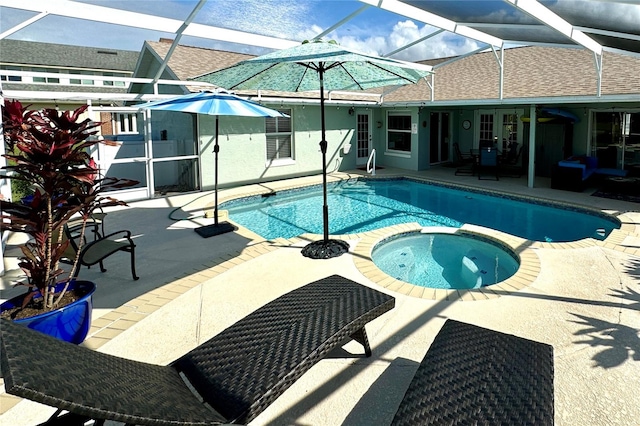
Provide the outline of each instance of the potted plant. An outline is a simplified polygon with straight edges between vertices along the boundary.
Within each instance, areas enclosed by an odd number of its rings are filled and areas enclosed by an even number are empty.
[[[94,137],[101,123],[79,119],[88,106],[84,105],[72,112],[61,112],[55,109],[29,110],[18,101],[7,101],[3,110],[3,132],[7,150],[8,165],[3,168],[6,178],[17,180],[29,187],[33,193],[17,201],[0,200],[0,230],[26,233],[31,238],[21,246],[22,255],[19,259],[19,265],[26,275],[26,281],[17,284],[27,286],[27,292],[2,304],[0,312],[1,317],[20,322],[28,322],[30,327],[79,344],[86,336],[90,322],[91,295],[95,289],[94,283],[76,280],[71,274],[60,282],[64,270],[59,267],[70,242],[63,238],[63,227],[73,218],[82,217],[81,226],[75,231],[80,233],[77,243],[83,244],[86,224],[96,209],[126,203],[101,194],[106,190],[131,186],[138,182],[132,180],[101,177],[90,152],[98,143],[114,144]],[[57,319],[52,316],[64,311],[73,312],[85,318]],[[67,328],[84,320],[79,330],[71,331]],[[69,303],[84,302],[83,307],[71,308]],[[76,256],[70,270],[75,271],[78,260]],[[68,330],[55,330],[59,325]]]

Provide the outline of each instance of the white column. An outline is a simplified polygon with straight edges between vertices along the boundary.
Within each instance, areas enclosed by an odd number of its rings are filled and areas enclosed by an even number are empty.
[[[148,198],[153,198],[155,194],[154,172],[153,167],[153,153],[152,138],[151,115],[151,110],[147,109],[144,109],[144,134],[145,132],[146,157],[147,189],[147,194]]]
[[[2,117],[2,112],[4,105],[4,97],[0,96],[0,168],[6,166],[6,159],[1,155],[5,154],[5,146],[4,135],[1,117]],[[3,255],[8,236],[8,232],[0,233],[0,276],[4,275],[4,259]],[[10,183],[8,179],[0,179],[0,197],[6,199],[10,199],[11,194],[10,187]],[[0,93],[2,93],[2,85],[0,81]]]
[[[528,188],[534,188],[535,168],[535,154],[536,132],[537,115],[536,112],[536,105],[532,104],[530,107],[530,114],[529,147],[528,177]]]

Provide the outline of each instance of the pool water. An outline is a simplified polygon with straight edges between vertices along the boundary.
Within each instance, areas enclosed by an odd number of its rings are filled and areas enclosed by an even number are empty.
[[[574,241],[588,237],[603,239],[614,229],[619,228],[620,223],[605,216],[502,197],[455,189],[407,179],[354,179],[328,184],[328,197],[330,234],[336,235],[358,233],[407,222],[416,222],[423,226],[443,226],[460,228],[465,222],[498,230],[530,240],[563,242]],[[305,233],[323,234],[322,204],[322,187],[317,185],[309,188],[283,191],[269,197],[255,196],[229,201],[221,204],[220,208],[228,210],[230,219],[267,239],[290,238]]]
[[[483,287],[503,281],[517,272],[520,263],[514,255],[496,244],[473,236],[442,233],[424,233],[414,232],[392,237],[377,244],[372,251],[372,259],[378,268],[392,277],[417,286],[444,289],[471,289]]]

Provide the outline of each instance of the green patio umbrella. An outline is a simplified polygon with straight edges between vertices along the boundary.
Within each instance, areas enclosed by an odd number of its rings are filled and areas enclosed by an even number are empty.
[[[336,42],[313,41],[244,61],[230,67],[194,78],[194,80],[208,82],[230,90],[257,90],[261,89],[288,92],[320,90],[321,120],[321,137],[320,146],[322,154],[323,186],[324,207],[323,212],[324,237],[322,241],[313,242],[303,249],[303,255],[313,258],[327,258],[336,257],[348,251],[348,244],[343,241],[329,239],[329,218],[327,201],[326,160],[327,143],[325,133],[324,89],[331,90],[362,90],[384,86],[413,84],[432,72],[429,66],[359,53],[340,46]]]

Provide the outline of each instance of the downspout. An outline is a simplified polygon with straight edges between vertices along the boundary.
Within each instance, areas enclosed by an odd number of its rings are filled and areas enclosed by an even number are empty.
[[[536,105],[532,104],[530,107],[530,120],[529,143],[529,149],[528,174],[527,185],[530,189],[534,187],[535,169],[535,152],[536,132],[537,114],[536,109]]]

